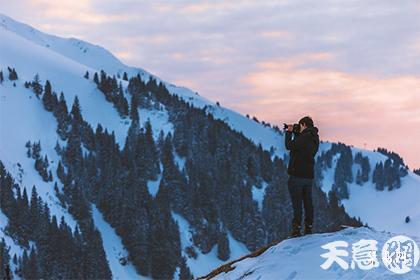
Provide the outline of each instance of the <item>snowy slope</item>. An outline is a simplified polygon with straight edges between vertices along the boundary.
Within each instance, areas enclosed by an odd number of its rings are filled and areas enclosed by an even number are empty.
[[[27,141],[35,142],[40,141],[42,149],[42,156],[47,155],[50,161],[50,170],[53,171],[54,181],[59,182],[55,175],[59,157],[54,149],[57,141],[62,144],[56,132],[56,121],[52,114],[43,109],[42,101],[35,97],[32,91],[23,86],[23,81],[31,81],[35,74],[39,74],[43,85],[46,78],[50,80],[54,91],[59,92],[63,91],[70,111],[75,96],[78,95],[80,101],[83,117],[95,128],[100,122],[104,128],[115,132],[116,138],[121,147],[124,143],[126,135],[130,122],[120,118],[113,105],[106,101],[102,93],[97,90],[93,82],[82,78],[86,70],[96,71],[47,48],[38,45],[0,26],[0,67],[7,78],[7,66],[16,67],[19,77],[15,85],[6,79],[0,87],[0,159],[8,170],[26,191],[30,195],[32,186],[36,186],[38,193],[44,201],[48,203],[52,215],[56,215],[58,220],[63,216],[68,224],[74,229],[76,223],[67,210],[61,207],[55,195],[52,182],[44,182],[34,168],[34,160],[27,157],[25,145]],[[168,121],[167,111],[151,111],[139,109],[142,125],[149,118],[153,124],[155,138],[161,129],[166,133],[171,132],[173,128]],[[114,274],[114,278],[125,279],[124,275],[133,275],[129,265],[116,271],[121,274]],[[112,232],[108,234],[102,231],[103,237],[112,236]],[[97,228],[103,229],[107,227],[100,223]],[[1,215],[2,223],[6,224],[5,216]],[[1,236],[5,235],[1,229]],[[14,245],[8,242],[8,246]]]
[[[96,226],[100,232],[104,243],[104,248],[109,265],[114,279],[149,279],[149,278],[138,275],[134,267],[131,263],[126,264],[125,266],[120,263],[120,259],[128,257],[128,253],[125,249],[120,238],[116,233],[114,229],[105,221],[102,215],[95,205],[92,204],[92,210],[94,222]]]
[[[161,80],[160,78],[152,75],[139,68],[131,67],[124,65],[110,53],[102,48],[83,41],[72,38],[68,39],[46,34],[35,29],[27,25],[16,21],[5,15],[0,14],[0,30],[7,31],[16,35],[36,45],[38,50],[43,49],[51,56],[53,52],[58,56],[53,59],[54,62],[60,55],[62,60],[66,57],[65,61],[56,61],[60,64],[54,66],[67,68],[80,79],[87,70],[99,72],[102,69],[110,75],[125,72],[133,75],[139,73],[146,79],[151,76],[165,84],[170,92],[178,95],[195,106],[201,108],[205,106],[210,106],[209,111],[217,118],[225,121],[234,129],[243,133],[257,144],[261,143],[263,147],[268,150],[273,146],[276,150],[276,154],[282,157],[285,151],[283,147],[279,147],[278,143],[282,141],[282,137],[273,130],[267,128],[260,124],[250,120],[240,114],[226,108],[216,106],[216,103],[209,100],[184,87],[179,87]],[[22,59],[23,64],[10,63],[21,53],[17,53],[10,57],[11,60],[0,61],[1,65],[12,65],[18,70],[26,68],[18,66],[28,66],[23,62],[31,60]],[[59,71],[56,76],[62,76],[66,82],[58,84],[59,88],[67,84],[71,85],[72,77],[64,77]],[[44,57],[37,54],[34,62],[37,67],[42,65],[41,60]],[[76,92],[91,92],[93,89],[79,90],[76,88],[69,91]],[[26,47],[31,46],[20,41],[13,44],[16,46],[22,44]],[[90,50],[86,52],[83,51],[83,45]],[[33,78],[32,74],[24,79],[29,80]],[[54,69],[51,64],[50,70],[54,73]],[[41,69],[40,71],[41,78],[43,77]],[[63,89],[66,94],[66,87],[65,86]],[[2,44],[7,41],[2,39]],[[77,45],[82,45],[81,50]],[[0,50],[5,54],[8,52]],[[48,76],[52,80],[56,80],[53,78]]]
[[[44,182],[41,177],[34,169],[34,160],[27,157],[26,152],[25,143],[29,140],[32,142],[41,141],[42,156],[47,155],[50,162],[51,169],[55,171],[58,163],[58,156],[54,148],[58,138],[55,132],[56,125],[54,117],[39,105],[40,101],[21,86],[13,87],[9,84],[5,83],[1,86],[0,97],[0,159],[5,166],[7,171],[13,175],[16,181],[26,188],[27,194],[31,194],[32,186],[36,186],[38,193],[44,201],[48,203],[52,215],[56,215],[58,220],[64,215],[66,221],[74,230],[75,224],[74,219],[68,214],[67,210],[61,207],[57,198],[54,193],[53,184]]]
[[[341,200],[348,214],[355,217],[360,217],[363,222],[379,230],[385,230],[390,232],[414,235],[420,237],[420,177],[410,171],[407,176],[401,178],[401,188],[392,190],[377,191],[375,185],[372,181],[373,169],[377,163],[386,161],[387,157],[380,153],[352,147],[353,158],[358,151],[364,156],[369,158],[371,169],[369,176],[370,180],[361,186],[355,183],[355,182],[348,184],[349,195],[349,199]],[[334,179],[334,170],[340,154],[336,154],[333,158],[332,168],[324,171],[324,178],[321,187],[326,194],[331,190]],[[405,217],[410,216],[410,222],[405,224]],[[355,178],[356,173],[354,167],[353,176]]]
[[[114,55],[102,47],[74,38],[63,38],[47,34],[36,29],[26,24],[18,22],[7,16],[0,13],[0,28],[10,31],[42,47],[47,48],[72,60],[89,68],[98,69],[103,69],[110,73],[118,73],[122,74],[125,70],[129,74],[141,72],[144,73],[144,69],[129,67],[120,62]]]
[[[57,198],[54,193],[52,183],[43,181],[39,174],[35,171],[33,159],[27,158],[25,144],[28,140],[33,142],[40,141],[42,147],[41,156],[47,155],[50,160],[50,167],[54,175],[57,167],[59,157],[54,149],[56,142],[63,144],[56,133],[56,121],[52,114],[44,110],[41,100],[35,97],[32,91],[23,86],[23,81],[31,81],[36,73],[40,75],[42,85],[48,79],[57,93],[63,91],[70,111],[74,96],[79,96],[83,117],[95,128],[99,123],[109,131],[114,131],[118,143],[123,147],[130,120],[121,118],[111,103],[107,102],[102,94],[93,82],[83,78],[84,73],[88,71],[92,73],[101,69],[101,65],[94,65],[95,69],[88,67],[82,63],[83,59],[72,60],[71,57],[43,45],[39,38],[52,41],[56,37],[40,33],[25,25],[12,27],[13,21],[9,19],[7,27],[0,25],[0,68],[7,78],[7,66],[15,67],[20,78],[14,84],[6,79],[0,87],[0,157],[6,168],[29,194],[33,185],[35,185],[42,199],[48,203],[52,213],[59,217],[64,216],[66,221],[74,229],[76,223],[68,212],[60,206]],[[93,215],[96,226],[101,233],[104,243],[104,247],[114,279],[127,279],[140,278],[131,264],[123,266],[119,263],[119,258],[127,254],[114,230],[103,218],[98,209],[93,206]],[[168,118],[168,114],[164,107],[161,111],[140,108],[139,113],[142,126],[148,119],[152,124],[154,137],[157,138],[161,130],[166,134],[173,131],[173,127]],[[193,273],[199,275],[222,263],[216,256],[217,246],[209,254],[199,254],[198,259],[191,261]],[[239,243],[230,236],[232,258],[236,258],[248,252],[243,244]],[[151,194],[157,193],[158,181],[149,183]],[[13,252],[18,250],[11,239],[6,236],[7,245],[15,248]],[[175,155],[178,165],[182,168],[185,163],[183,159]],[[3,228],[7,223],[7,217],[1,215]],[[106,56],[97,60],[107,61]],[[107,73],[112,73],[110,68],[106,68]],[[5,236],[4,232],[0,229],[1,236]],[[5,16],[0,16],[0,21],[4,20]],[[14,32],[23,32],[24,36]],[[178,215],[178,222],[183,218]],[[33,36],[26,34],[28,30]],[[58,181],[55,175],[54,181]],[[112,61],[107,64],[112,65]]]
[[[42,86],[47,78],[50,80],[53,90],[57,92],[63,91],[70,111],[75,95],[79,97],[83,116],[95,129],[99,122],[108,130],[115,131],[117,139],[119,143],[124,143],[125,136],[128,129],[128,124],[124,124],[112,104],[106,101],[104,96],[96,88],[94,83],[83,78],[84,73],[88,70],[93,72],[94,70],[46,48],[38,45],[0,27],[0,34],[1,38],[0,51],[0,63],[4,73],[7,73],[6,66],[12,66],[17,70],[21,84],[24,81],[32,81],[35,74],[39,74]],[[31,95],[28,90],[27,95]]]
[[[382,229],[391,231],[395,233],[402,233],[420,236],[420,197],[419,193],[420,185],[418,176],[410,172],[406,177],[402,178],[402,187],[398,189],[391,191],[386,190],[382,192],[376,190],[373,182],[368,182],[361,186],[354,183],[349,186],[350,196],[350,200],[343,200],[343,204],[347,212],[356,217],[360,217],[371,226],[378,229]],[[405,217],[410,216],[410,222],[405,224]]]
[[[212,249],[209,253],[203,254],[197,249],[197,258],[188,258],[187,261],[188,266],[189,266],[194,277],[198,277],[205,274],[219,266],[225,262],[218,259],[217,254],[217,245],[212,248]],[[185,253],[185,247],[193,246],[191,230],[192,230],[188,222],[183,217],[176,213],[172,213],[173,218],[178,224],[180,228],[181,238],[182,253],[187,259],[187,255]],[[232,237],[230,233],[228,233],[229,245],[230,252],[230,257],[227,262],[234,260],[240,257],[249,253],[249,251],[244,244],[240,243]]]
[[[324,280],[331,279],[400,279],[402,275],[405,279],[420,279],[420,266],[418,265],[411,271],[406,274],[400,275],[388,270],[382,261],[381,254],[382,248],[384,244],[388,239],[397,236],[393,234],[375,231],[367,228],[349,228],[335,233],[316,234],[285,240],[276,245],[271,247],[259,256],[252,258],[247,258],[232,265],[235,268],[227,273],[223,272],[211,279],[229,280],[244,279],[250,280],[255,279],[320,279]],[[377,240],[376,260],[379,261],[379,266],[368,270],[361,270],[356,263],[354,269],[351,268],[352,250],[352,244],[362,239],[371,240]],[[320,247],[333,241],[344,241],[348,243],[347,251],[349,255],[341,258],[347,262],[349,266],[347,270],[340,267],[337,263],[333,263],[331,267],[325,270],[319,266],[327,260],[319,255],[329,251]],[[420,247],[420,238],[412,237],[412,238]]]

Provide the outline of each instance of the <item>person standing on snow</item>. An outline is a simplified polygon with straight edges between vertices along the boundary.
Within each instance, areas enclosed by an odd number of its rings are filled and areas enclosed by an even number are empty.
[[[297,124],[293,130],[293,125],[287,125],[285,140],[286,149],[290,151],[290,158],[288,168],[289,179],[288,180],[288,187],[292,203],[294,216],[292,223],[292,237],[301,236],[302,202],[305,210],[304,230],[304,234],[312,234],[313,218],[312,189],[313,185],[315,157],[319,147],[319,141],[318,128],[314,126],[313,120],[308,115],[299,121],[299,132]],[[293,141],[291,135],[294,134]]]

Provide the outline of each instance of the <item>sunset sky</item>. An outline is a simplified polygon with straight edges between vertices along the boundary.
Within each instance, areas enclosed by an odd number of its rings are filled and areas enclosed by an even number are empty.
[[[45,32],[66,37],[76,37],[107,48],[126,64],[141,67],[169,82],[188,87],[209,99],[240,112],[279,125],[285,122],[295,122],[305,115],[312,116],[323,140],[341,141],[347,144],[372,149],[380,146],[399,153],[411,169],[420,167],[420,1],[367,1],[363,0],[351,1],[204,1],[64,0],[58,1],[36,0],[0,1],[0,12],[33,26]]]

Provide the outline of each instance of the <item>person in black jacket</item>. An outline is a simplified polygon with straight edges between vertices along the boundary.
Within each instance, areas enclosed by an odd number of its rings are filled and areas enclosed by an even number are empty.
[[[308,115],[299,121],[300,128],[300,132],[293,133],[293,125],[288,125],[285,138],[285,143],[286,149],[290,151],[290,158],[288,168],[289,179],[288,180],[288,187],[292,203],[294,215],[292,223],[292,231],[291,235],[294,237],[301,235],[302,203],[303,203],[305,211],[305,225],[304,234],[308,234],[312,233],[313,217],[312,192],[314,173],[315,156],[319,147],[319,139],[318,130],[314,125],[313,121]],[[294,137],[292,141],[292,134],[294,134]]]

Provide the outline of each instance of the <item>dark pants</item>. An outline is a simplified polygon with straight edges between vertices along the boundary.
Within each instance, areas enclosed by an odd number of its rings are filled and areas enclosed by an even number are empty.
[[[294,213],[293,224],[301,226],[302,214],[302,202],[305,210],[305,225],[313,225],[313,215],[312,192],[313,180],[311,179],[302,178],[293,176],[289,176],[288,183],[288,187],[292,203]]]

